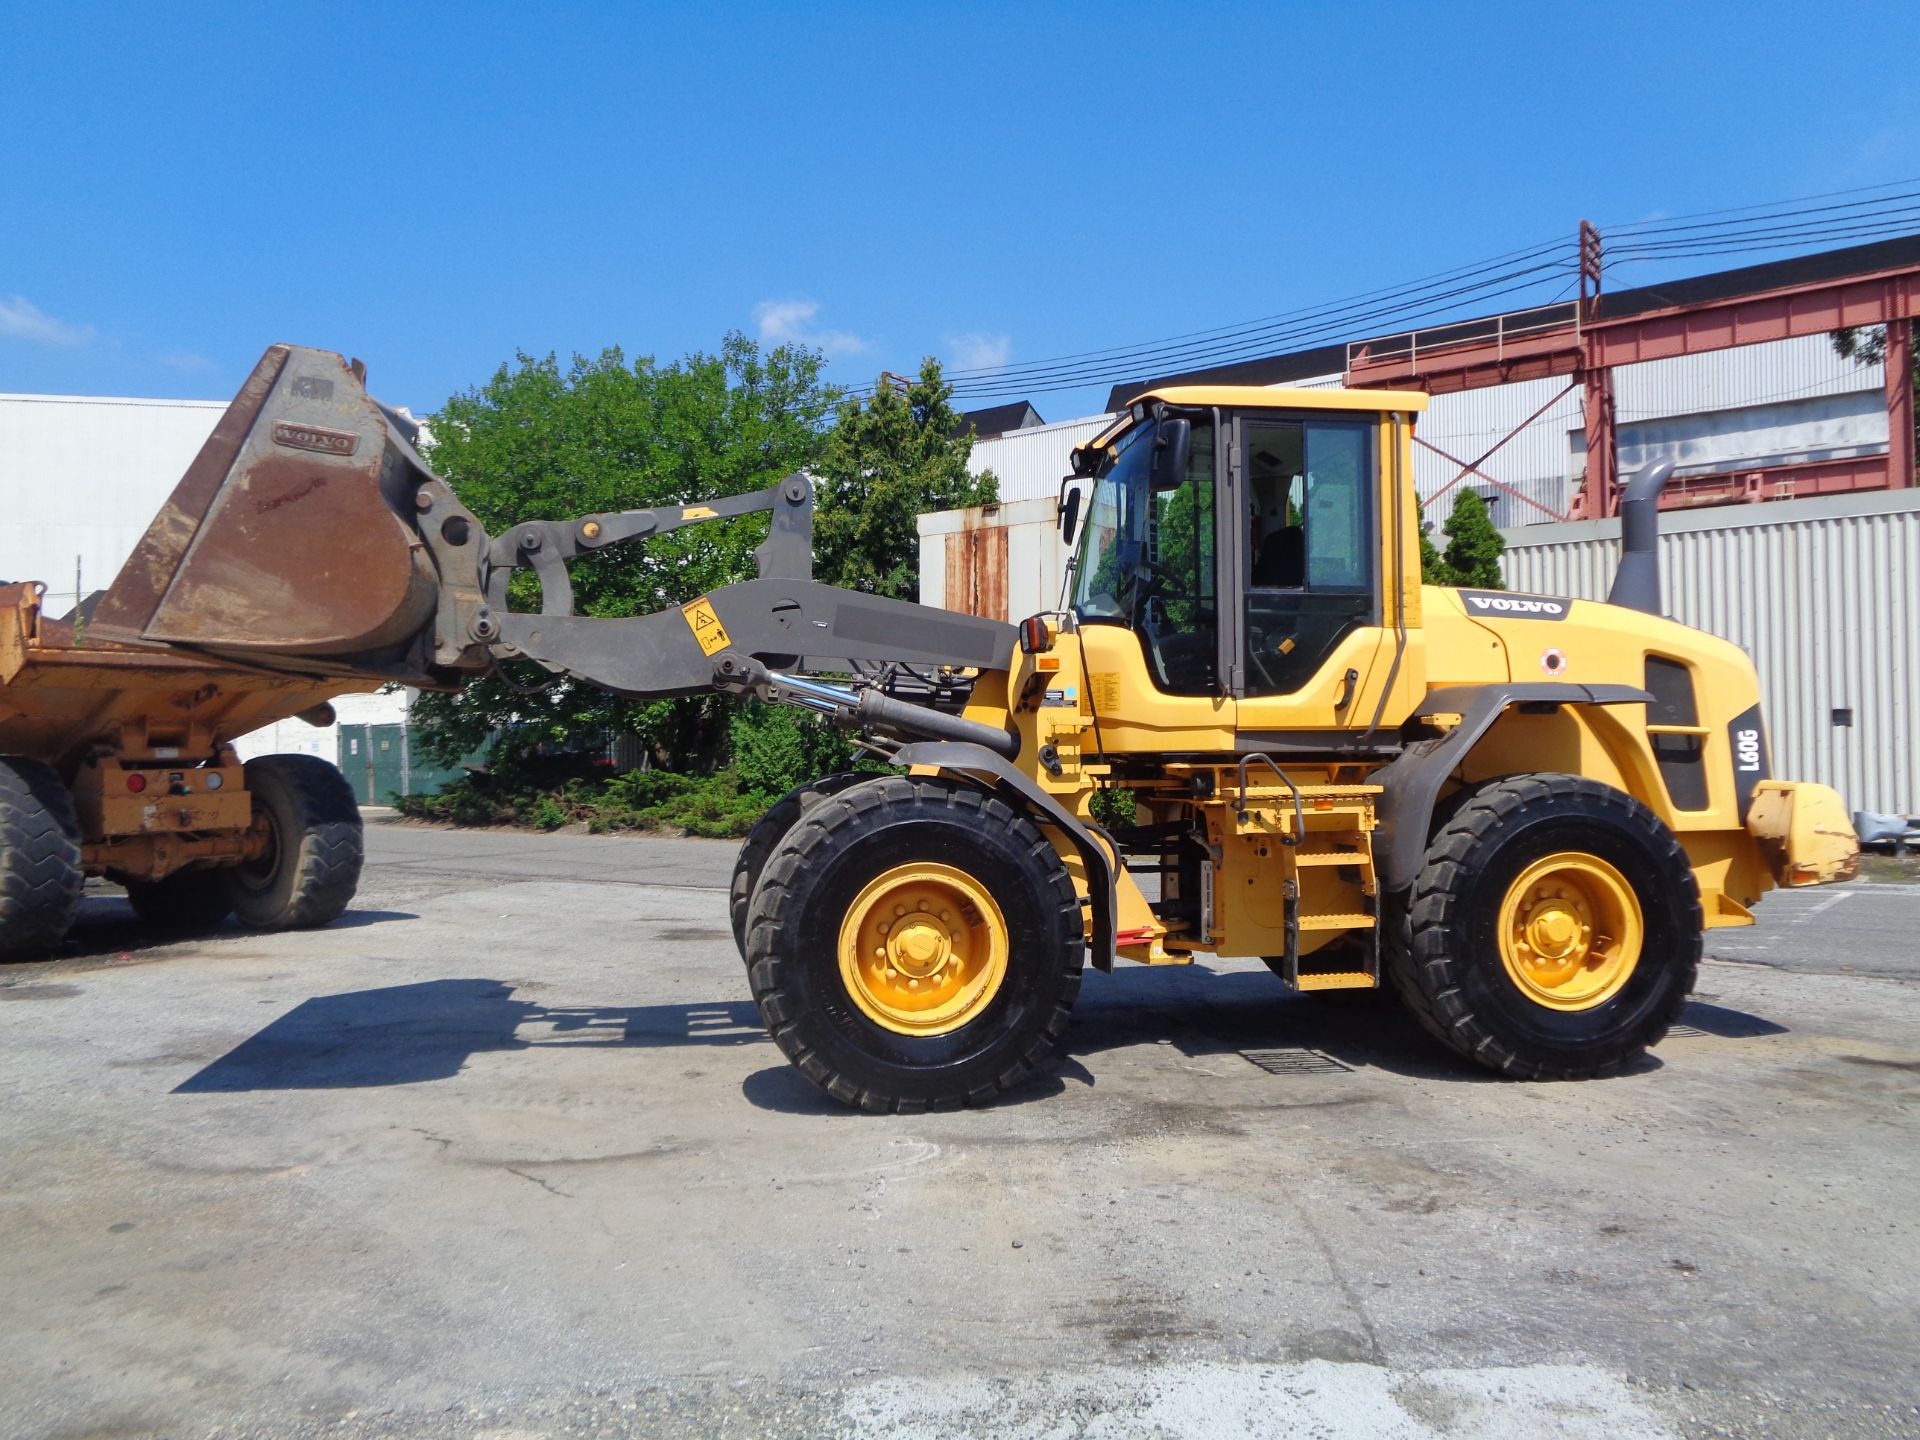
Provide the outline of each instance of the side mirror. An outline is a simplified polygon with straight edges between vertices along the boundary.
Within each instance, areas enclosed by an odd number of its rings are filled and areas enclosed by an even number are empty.
[[[1069,476],[1062,480],[1061,493],[1057,503],[1057,518],[1062,543],[1069,548],[1073,545],[1077,532],[1084,490],[1076,483],[1077,477]]]
[[[1161,421],[1153,443],[1150,477],[1150,489],[1156,492],[1170,491],[1184,483],[1187,477],[1191,446],[1191,422],[1183,418],[1168,418]]]

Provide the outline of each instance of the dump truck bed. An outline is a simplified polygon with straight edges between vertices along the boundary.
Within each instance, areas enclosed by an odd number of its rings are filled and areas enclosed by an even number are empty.
[[[26,582],[0,585],[0,754],[36,759],[70,775],[90,749],[109,736],[130,753],[205,759],[244,734],[315,709],[337,694],[376,691],[382,680],[358,677],[313,677],[255,668],[234,661],[205,658],[182,650],[143,648],[90,636],[67,621],[44,617],[40,608],[41,584]]]

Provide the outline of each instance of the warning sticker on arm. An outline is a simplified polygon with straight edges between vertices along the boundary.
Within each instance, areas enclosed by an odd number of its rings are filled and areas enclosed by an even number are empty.
[[[726,648],[733,642],[706,596],[682,606],[683,615],[704,654],[713,655]]]

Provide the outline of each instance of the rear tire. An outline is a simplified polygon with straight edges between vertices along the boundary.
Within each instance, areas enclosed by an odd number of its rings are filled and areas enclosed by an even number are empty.
[[[1459,804],[1434,835],[1412,893],[1397,910],[1388,967],[1400,996],[1424,1028],[1460,1054],[1499,1073],[1527,1079],[1579,1079],[1620,1072],[1666,1036],[1695,984],[1702,939],[1702,914],[1697,885],[1686,852],[1652,810],[1620,791],[1587,779],[1558,774],[1523,774],[1485,782]]]
[[[233,912],[234,904],[229,876],[222,869],[205,869],[181,872],[157,881],[128,881],[125,885],[129,901],[141,920],[155,928],[195,934],[216,928]]]
[[[84,886],[80,832],[70,793],[56,770],[37,761],[0,756],[0,962],[40,958],[58,948],[77,914]]]
[[[1076,892],[1058,853],[1031,822],[1004,802],[966,784],[930,777],[886,777],[863,782],[810,806],[770,856],[752,900],[747,955],[752,992],[771,1035],[798,1070],[842,1103],[871,1111],[909,1113],[984,1103],[1052,1061],[1065,1034],[1085,959],[1084,926]],[[956,997],[941,1009],[913,1010],[931,997],[909,994],[906,976],[938,961],[928,990]],[[917,905],[922,889],[956,897]],[[874,950],[898,960],[899,971],[875,959]],[[954,959],[942,961],[951,929]]]
[[[259,929],[311,928],[329,923],[343,912],[354,895],[363,860],[362,820],[351,788],[336,766],[312,756],[268,754],[245,763],[245,783],[253,798],[254,823],[265,830],[265,849],[257,859],[220,872],[226,880],[234,914],[242,924]]]
[[[843,771],[795,787],[772,806],[750,830],[737,857],[729,888],[729,911],[736,946],[744,961],[751,899],[761,874],[778,844],[814,803],[872,777]]]

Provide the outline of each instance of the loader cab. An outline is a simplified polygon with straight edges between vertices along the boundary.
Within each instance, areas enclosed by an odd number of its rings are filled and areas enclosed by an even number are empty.
[[[1133,632],[1153,691],[1164,697],[1211,697],[1235,704],[1239,726],[1344,728],[1370,718],[1388,689],[1403,693],[1418,667],[1413,636],[1419,622],[1417,518],[1408,477],[1409,417],[1427,398],[1395,392],[1289,391],[1240,387],[1180,387],[1145,397],[1119,424],[1076,454],[1076,473],[1090,482],[1076,544],[1071,608],[1086,633],[1117,626]]]

